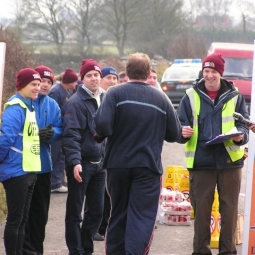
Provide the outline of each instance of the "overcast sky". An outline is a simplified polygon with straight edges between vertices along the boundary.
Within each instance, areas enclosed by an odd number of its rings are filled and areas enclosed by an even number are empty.
[[[14,9],[16,9],[16,7],[15,3],[20,3],[23,1],[19,0],[1,0],[0,11],[0,19],[3,18],[9,18],[14,17],[14,13],[15,13]],[[240,20],[241,17],[240,10],[236,8],[233,8],[229,11],[231,11],[230,15],[238,20]],[[188,0],[184,0],[185,4],[188,4],[189,6],[190,1]],[[250,2],[255,1],[253,0],[249,0]]]
[[[3,18],[9,18],[14,16],[13,5],[13,1],[11,0],[1,0],[0,11],[0,19]]]

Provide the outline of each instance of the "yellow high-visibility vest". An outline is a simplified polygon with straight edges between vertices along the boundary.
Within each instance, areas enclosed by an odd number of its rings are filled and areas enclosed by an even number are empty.
[[[23,152],[16,148],[12,147],[10,148],[18,153],[22,153],[22,163],[23,171],[28,172],[36,172],[41,171],[40,147],[40,142],[37,122],[36,119],[35,111],[30,111],[27,107],[23,101],[18,98],[14,98],[14,99],[8,102],[4,105],[4,109],[9,106],[13,105],[18,104],[23,108],[26,109],[26,116],[24,125],[23,134],[18,134],[23,137]]]
[[[190,137],[189,141],[185,145],[185,153],[187,168],[193,168],[196,149],[198,136],[198,118],[200,111],[200,102],[201,104],[200,98],[197,92],[193,88],[189,88],[191,89],[186,90],[186,93],[189,98],[193,116],[193,126],[194,134]],[[231,99],[226,103],[224,104],[222,112],[222,133],[226,133],[235,127],[235,121],[233,115],[235,111],[236,103],[237,103],[238,95],[237,95]],[[244,154],[244,148],[237,145],[231,140],[227,140],[229,141],[224,142],[225,147],[233,163],[234,162],[242,158]]]

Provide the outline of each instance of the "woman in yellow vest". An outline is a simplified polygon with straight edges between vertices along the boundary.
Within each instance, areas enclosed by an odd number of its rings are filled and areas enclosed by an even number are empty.
[[[243,96],[239,93],[232,83],[221,78],[224,71],[224,60],[220,54],[211,54],[204,59],[202,65],[202,70],[203,78],[197,82],[193,88],[188,89],[179,106],[177,111],[180,121],[183,125],[181,143],[185,143],[185,152],[187,167],[189,171],[190,185],[190,197],[192,205],[194,209],[194,228],[193,255],[211,255],[210,242],[211,235],[210,230],[211,212],[214,199],[215,189],[217,187],[219,195],[219,209],[221,216],[221,226],[219,242],[219,254],[236,254],[235,239],[235,234],[238,211],[238,203],[241,181],[241,170],[243,166],[244,158],[244,150],[242,146],[248,142],[248,129],[244,124],[235,120],[232,113],[236,112],[241,113],[244,117],[249,118]],[[243,133],[223,142],[211,145],[206,145],[207,142],[219,135],[234,131],[239,131]]]
[[[4,233],[4,242],[5,250],[7,255],[21,255],[25,231],[25,226],[28,216],[29,208],[34,186],[36,179],[36,172],[41,171],[40,152],[40,146],[38,132],[38,128],[35,115],[32,105],[32,101],[38,97],[40,87],[41,77],[34,69],[26,68],[20,70],[16,77],[16,86],[17,92],[4,106],[4,112],[2,118],[0,141],[0,180],[3,184],[6,194],[8,213]]]

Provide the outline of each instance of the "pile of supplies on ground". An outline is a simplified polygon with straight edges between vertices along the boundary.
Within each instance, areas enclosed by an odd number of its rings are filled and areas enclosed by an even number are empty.
[[[157,219],[160,224],[173,225],[185,225],[190,226],[191,224],[191,216],[190,218],[192,208],[190,202],[186,200],[183,193],[178,191],[173,191],[163,187],[160,196],[158,212]]]

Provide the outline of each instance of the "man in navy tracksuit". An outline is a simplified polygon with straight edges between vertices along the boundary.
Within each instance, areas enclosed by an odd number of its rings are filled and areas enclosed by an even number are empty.
[[[135,255],[148,254],[150,247],[157,211],[160,192],[162,171],[161,162],[161,153],[164,140],[170,142],[174,142],[178,140],[181,134],[181,127],[178,118],[170,101],[164,93],[146,83],[147,78],[150,71],[150,59],[146,54],[140,53],[136,53],[129,56],[127,62],[126,71],[129,78],[129,82],[109,88],[95,117],[96,130],[99,137],[108,137],[103,168],[107,168],[107,187],[110,195],[112,207],[106,237],[106,255]]]
[[[69,251],[69,255],[88,255],[93,253],[93,238],[97,232],[102,218],[105,184],[105,171],[102,167],[102,161],[104,150],[104,144],[95,142],[93,138],[95,131],[92,118],[101,102],[103,94],[99,87],[101,78],[101,69],[98,63],[90,58],[82,61],[80,72],[81,78],[83,85],[79,86],[76,92],[62,108],[63,124],[63,129],[62,144],[67,164],[66,169],[68,188],[68,193],[66,205],[65,228],[65,233],[66,241]],[[84,215],[83,220],[81,214],[85,197],[87,205],[84,210]]]

